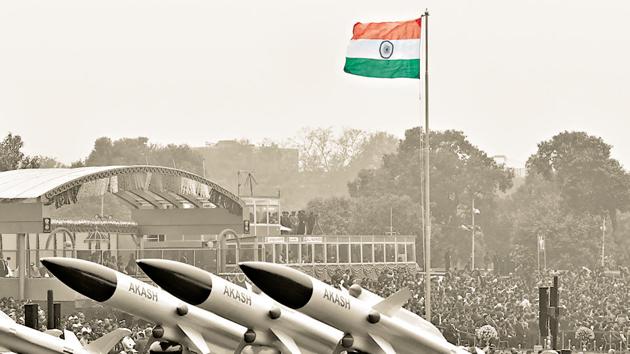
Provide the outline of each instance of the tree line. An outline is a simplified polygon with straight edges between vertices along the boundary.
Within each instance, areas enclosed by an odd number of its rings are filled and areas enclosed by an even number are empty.
[[[630,259],[630,177],[618,161],[611,157],[611,147],[600,138],[583,132],[562,132],[538,144],[538,150],[527,160],[527,177],[515,177],[511,169],[501,164],[474,145],[462,131],[448,130],[432,132],[430,137],[432,242],[434,254],[449,254],[465,263],[470,260],[471,216],[475,212],[476,236],[476,265],[488,263],[495,254],[508,255],[518,264],[531,265],[536,263],[539,236],[545,239],[548,266],[595,266],[601,262],[602,238],[606,244],[606,264],[627,263]],[[317,214],[322,232],[334,234],[384,234],[390,232],[421,236],[422,165],[421,150],[423,136],[421,128],[408,129],[401,140],[385,133],[371,133],[349,128],[336,135],[331,128],[303,129],[296,138],[283,143],[267,142],[259,147],[242,140],[212,155],[204,154],[204,150],[186,145],[157,145],[143,137],[112,140],[106,137],[97,139],[90,154],[71,166],[150,164],[176,167],[203,175],[232,190],[236,189],[236,170],[254,170],[257,191],[267,188],[280,190],[284,210],[304,208]],[[29,157],[21,153],[23,142],[19,136],[10,134],[0,143],[0,170],[41,167],[63,167],[56,160],[42,156]],[[299,151],[297,168],[271,161],[273,150],[292,146]],[[442,258],[434,255],[435,266],[441,266]]]
[[[539,143],[537,152],[527,159],[527,176],[516,178],[512,170],[500,164],[471,143],[461,131],[448,130],[431,133],[430,203],[432,228],[432,252],[439,255],[448,253],[460,262],[460,266],[470,265],[471,256],[472,212],[475,216],[476,266],[490,263],[495,255],[508,256],[516,263],[524,267],[536,266],[539,236],[544,239],[548,265],[557,267],[600,266],[602,238],[606,244],[605,264],[609,267],[628,263],[630,254],[628,234],[630,230],[630,176],[610,154],[611,147],[600,138],[581,132],[562,132],[548,140]],[[318,198],[309,202],[308,208],[317,213],[324,232],[352,234],[385,234],[393,227],[396,233],[422,235],[421,210],[422,190],[421,129],[415,128],[407,131],[396,152],[384,155],[381,167],[361,170],[348,184],[350,197]],[[435,255],[435,266],[442,266],[446,260]],[[422,242],[419,236],[418,250],[422,250]]]

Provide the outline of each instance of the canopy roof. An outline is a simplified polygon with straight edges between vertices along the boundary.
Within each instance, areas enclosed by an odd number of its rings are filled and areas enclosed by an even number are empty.
[[[236,214],[242,214],[243,203],[237,196],[215,183],[203,177],[178,169],[156,166],[98,166],[94,167],[38,169],[24,169],[0,172],[0,201],[7,200],[37,199],[47,205],[53,204],[58,207],[67,204],[76,203],[81,197],[102,195],[109,192],[118,196],[136,208],[169,208],[214,207],[225,208]]]

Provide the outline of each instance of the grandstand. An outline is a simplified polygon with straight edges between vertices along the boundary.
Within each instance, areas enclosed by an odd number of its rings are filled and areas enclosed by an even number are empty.
[[[0,252],[12,273],[0,279],[0,297],[12,296],[19,299],[45,300],[47,289],[55,289],[61,301],[74,301],[78,296],[51,279],[39,262],[42,257],[51,256],[74,257],[98,262],[132,275],[143,276],[134,264],[137,258],[158,258],[182,261],[216,273],[232,273],[237,271],[236,264],[241,261],[258,260],[292,265],[312,273],[321,268],[351,267],[355,268],[397,266],[416,268],[415,235],[285,235],[280,233],[279,215],[282,209],[277,197],[240,198],[213,182],[185,171],[155,166],[105,166],[67,169],[47,169],[17,170],[0,173]],[[130,209],[131,220],[117,220],[98,215],[95,220],[76,217],[53,218],[57,211],[70,205],[88,206],[106,195],[114,196]]]

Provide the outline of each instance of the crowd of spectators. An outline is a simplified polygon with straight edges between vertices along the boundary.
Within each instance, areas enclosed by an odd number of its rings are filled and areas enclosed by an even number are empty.
[[[501,276],[491,272],[452,271],[432,278],[432,321],[452,343],[470,345],[474,344],[475,330],[486,324],[492,325],[499,333],[499,342],[508,347],[532,348],[538,341],[538,286],[551,286],[553,276],[558,274],[560,281],[560,304],[561,310],[560,331],[564,332],[564,345],[579,345],[573,336],[576,329],[581,326],[591,328],[596,334],[595,341],[589,345],[606,348],[627,348],[628,344],[626,339],[630,337],[630,320],[628,315],[630,311],[630,274],[626,268],[616,271],[582,269],[569,271],[550,271],[536,275],[534,271]],[[405,287],[412,291],[412,300],[405,306],[409,310],[424,317],[424,274],[412,270],[399,268],[382,271],[377,278],[356,279],[351,271],[340,271],[332,277],[331,283],[337,285],[347,285],[357,282],[366,288],[384,297],[388,296]]]
[[[109,354],[147,353],[148,349],[146,346],[151,335],[152,325],[144,321],[133,318],[126,314],[116,310],[99,308],[100,309],[93,309],[86,313],[77,311],[64,315],[61,319],[61,327],[74,333],[79,341],[84,345],[118,328],[129,328],[133,333],[128,337],[126,337],[111,350]],[[11,297],[6,298],[0,298],[0,310],[13,319],[17,324],[25,325],[25,320],[24,305],[30,302],[28,300],[24,301],[17,300]],[[46,313],[40,306],[38,316],[39,330],[46,331]]]
[[[630,335],[630,273],[626,268],[614,271],[582,269],[555,272],[549,271],[538,275],[534,272],[524,272],[506,275],[498,275],[491,271],[452,271],[432,277],[432,321],[452,343],[464,345],[475,345],[475,330],[486,324],[493,326],[499,334],[498,344],[504,347],[531,348],[538,343],[538,286],[550,286],[554,275],[560,275],[560,305],[561,309],[560,330],[566,333],[563,338],[565,348],[569,339],[576,343],[573,334],[578,327],[584,326],[592,329],[596,335],[595,342],[598,348],[627,348]],[[338,286],[347,286],[356,282],[381,296],[386,297],[405,287],[411,290],[412,298],[405,307],[409,310],[424,317],[424,278],[422,273],[407,268],[383,269],[376,278],[356,278],[350,269],[338,270],[328,282]],[[88,315],[78,312],[65,316],[62,320],[64,328],[72,331],[83,341],[92,340],[119,327],[129,328],[134,332],[130,339],[135,343],[135,350],[141,353],[151,331],[151,324],[111,311],[93,311]],[[19,323],[24,323],[23,302],[10,298],[2,298],[0,302],[0,309]],[[39,324],[46,324],[44,311],[40,311]],[[120,347],[114,353],[120,353]]]

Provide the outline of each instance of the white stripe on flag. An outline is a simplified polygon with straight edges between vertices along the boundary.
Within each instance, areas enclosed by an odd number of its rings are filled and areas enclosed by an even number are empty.
[[[380,59],[385,60],[380,53],[381,44],[384,40],[359,39],[361,40],[351,40],[349,44],[346,57],[352,58]],[[420,41],[419,39],[413,39],[409,40],[388,40],[393,46],[393,51],[389,60],[419,59]]]

